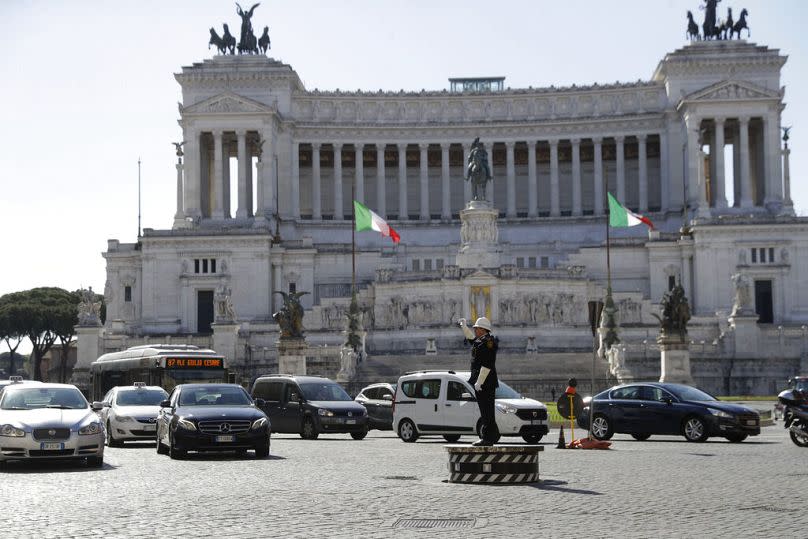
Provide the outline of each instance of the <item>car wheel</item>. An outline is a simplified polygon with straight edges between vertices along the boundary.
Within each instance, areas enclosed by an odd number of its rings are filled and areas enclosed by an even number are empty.
[[[703,442],[708,438],[707,429],[703,420],[695,416],[686,417],[683,427],[683,434],[686,439],[691,442]]]
[[[102,468],[103,466],[103,456],[99,456],[101,457],[87,457],[87,465],[92,468]]]
[[[255,447],[255,457],[259,459],[263,459],[268,457],[270,452],[270,446],[269,441],[264,445],[260,445]]]
[[[301,431],[300,436],[304,439],[315,440],[319,435],[314,420],[310,417],[306,417],[303,422]]]
[[[603,440],[610,440],[614,434],[609,419],[605,416],[601,414],[597,414],[593,416],[592,425],[592,434],[596,439]]]
[[[726,436],[726,439],[733,443],[739,443],[746,439],[748,435],[744,434],[733,434],[735,435],[730,435]]]
[[[527,434],[522,436],[525,442],[529,443],[530,444],[538,444],[541,439],[542,439],[543,435],[541,434]]]
[[[634,433],[630,435],[636,440],[640,441],[644,441],[650,438],[651,434],[649,433]]]
[[[123,447],[123,441],[115,440],[111,426],[108,421],[106,426],[107,440],[107,445],[110,447]]]
[[[174,443],[173,438],[170,434],[169,436],[169,442],[168,453],[171,459],[175,459],[176,460],[184,458],[187,452],[177,449]]]
[[[404,442],[409,443],[415,442],[418,439],[419,435],[414,424],[411,420],[407,419],[403,419],[399,424],[398,431],[398,435]]]
[[[353,432],[351,433],[351,437],[355,440],[360,440],[364,439],[367,435],[368,434],[368,430],[366,429],[360,432]]]
[[[455,443],[460,440],[461,435],[453,434],[447,434],[442,436],[444,437],[444,438],[447,442],[451,443]]]

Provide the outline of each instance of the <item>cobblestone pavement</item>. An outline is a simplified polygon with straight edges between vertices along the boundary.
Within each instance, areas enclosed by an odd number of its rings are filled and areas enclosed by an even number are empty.
[[[157,454],[151,443],[108,449],[103,469],[92,470],[80,465],[10,463],[5,473],[0,474],[0,537],[163,537],[167,536],[230,537],[429,537],[438,534],[451,537],[567,537],[577,535],[604,537],[791,537],[806,518],[803,498],[793,493],[805,492],[808,451],[791,444],[780,422],[738,445],[716,438],[701,444],[687,443],[680,437],[653,437],[644,443],[617,434],[611,451],[555,450],[558,433],[555,429],[543,440],[545,449],[540,458],[541,482],[516,487],[448,484],[447,458],[441,438],[423,439],[407,445],[388,432],[373,431],[364,441],[354,441],[347,435],[329,435],[310,442],[291,435],[274,435],[269,459],[260,460],[226,455],[203,455],[176,462]],[[471,529],[401,529],[402,519],[473,519]]]

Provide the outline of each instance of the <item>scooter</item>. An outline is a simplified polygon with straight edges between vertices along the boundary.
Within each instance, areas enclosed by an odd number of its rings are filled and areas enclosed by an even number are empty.
[[[784,405],[783,418],[784,416],[784,427],[789,430],[789,434],[793,443],[800,447],[808,447],[808,395],[796,389],[782,391],[778,396],[778,400]]]

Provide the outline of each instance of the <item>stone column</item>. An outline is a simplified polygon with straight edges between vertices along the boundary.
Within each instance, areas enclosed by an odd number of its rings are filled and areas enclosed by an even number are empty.
[[[646,213],[648,210],[648,185],[647,162],[647,134],[641,134],[637,136],[638,142],[639,191],[639,209],[640,213]]]
[[[764,170],[767,177],[765,184],[765,205],[771,211],[779,211],[782,207],[784,202],[782,181],[780,135],[780,128],[779,113],[775,112],[771,112],[763,117],[764,123]]]
[[[528,217],[535,218],[538,216],[538,187],[537,178],[536,155],[536,141],[527,140],[528,152]]]
[[[428,166],[428,144],[421,143],[423,144],[419,144],[420,154],[420,211],[419,218],[423,221],[429,221],[430,217],[429,200]]]
[[[749,208],[753,207],[752,189],[750,173],[749,136],[749,123],[750,119],[746,117],[739,118],[740,150],[740,168],[741,198],[740,206],[743,208]]]
[[[552,217],[556,217],[560,216],[560,204],[559,181],[558,145],[559,141],[557,140],[550,140],[550,157],[551,161],[550,166],[550,186],[551,190],[550,195],[550,214]]]
[[[408,208],[407,173],[406,152],[407,144],[402,143],[397,144],[398,154],[398,168],[399,190],[399,207],[398,212],[399,216],[399,220],[408,220]]]
[[[581,181],[580,143],[580,142],[580,139],[571,139],[572,149],[572,216],[582,216],[582,203],[581,192],[582,188]]]
[[[355,192],[356,200],[364,204],[365,203],[364,196],[364,168],[363,157],[364,143],[354,143],[355,161]]]
[[[214,150],[214,172],[213,176],[214,192],[214,198],[212,218],[217,219],[224,219],[223,204],[223,184],[222,139],[222,130],[213,130]]]
[[[261,156],[262,170],[259,176],[260,185],[263,185],[263,192],[259,201],[261,212],[266,218],[270,218],[277,212],[275,196],[276,179],[275,144],[271,131],[265,131],[261,133],[261,140],[264,141]]]
[[[659,132],[660,185],[661,210],[664,212],[668,210],[670,206],[670,172],[668,138],[667,131]]]
[[[386,181],[385,158],[384,153],[386,145],[383,143],[376,143],[377,165],[377,186],[376,193],[377,197],[376,212],[382,219],[386,219]]]
[[[177,176],[176,191],[176,201],[175,226],[177,225],[176,221],[184,221],[185,217],[183,205],[183,165],[181,159],[176,165]]]
[[[272,262],[272,274],[273,282],[272,289],[273,295],[272,306],[273,314],[282,307],[281,298],[280,294],[276,294],[273,292],[283,291],[282,278],[282,265],[279,259]]]
[[[333,181],[334,179],[333,191],[334,206],[333,219],[336,220],[344,220],[343,203],[342,168],[342,143],[334,143],[333,145],[334,155],[333,157],[334,161]]]
[[[686,123],[687,161],[687,182],[688,192],[687,201],[685,201],[686,206],[690,208],[695,208],[698,200],[700,147],[699,134],[701,119],[694,116],[686,116]]]
[[[789,162],[790,156],[790,150],[786,142],[783,151],[782,149],[783,167],[783,183],[784,197],[782,213],[786,215],[793,215],[795,214],[790,192],[790,166]],[[180,166],[178,165],[178,171]]]
[[[714,118],[715,129],[712,153],[714,165],[714,175],[712,184],[713,198],[713,206],[718,210],[727,209],[725,169],[724,150],[725,145],[724,130],[725,122],[725,118]]]
[[[238,192],[237,209],[236,218],[248,218],[251,208],[248,208],[249,199],[248,194],[247,172],[248,168],[248,161],[246,143],[246,132],[244,129],[236,131],[237,139],[238,180]]]
[[[265,195],[263,178],[265,169],[265,163],[259,159],[256,164],[257,181],[256,194],[257,200],[255,204],[255,212],[253,226],[258,227],[266,225],[266,210],[264,206],[264,199]]]
[[[185,155],[184,209],[185,216],[196,218],[201,217],[201,164],[200,141],[201,133],[195,129],[188,129],[186,137]]]
[[[300,181],[299,150],[299,142],[293,140],[292,145],[292,174],[291,191],[292,215],[295,220],[300,219],[300,194],[299,189]]]
[[[506,170],[507,192],[507,200],[506,217],[511,218],[516,218],[516,181],[515,174],[514,151],[515,143],[512,141],[505,141],[506,153]]]
[[[320,155],[321,143],[312,143],[312,220],[322,220],[321,195],[321,182]]]
[[[605,214],[604,205],[604,189],[603,170],[602,147],[602,137],[596,137],[592,139],[594,148],[593,162],[594,204],[594,215],[600,216]]]
[[[464,194],[464,205],[470,201],[472,196],[472,190],[471,181],[465,179],[467,172],[468,159],[471,151],[471,144],[463,144],[463,157],[464,155],[463,164],[464,188],[463,190]]]
[[[494,188],[494,181],[488,181],[486,184],[485,193],[486,200],[493,208],[495,203]],[[494,149],[495,141],[493,140],[487,143],[487,150],[489,157],[489,167],[492,177],[496,178],[494,170]]]
[[[711,214],[709,202],[707,197],[706,180],[706,169],[705,165],[706,161],[706,155],[700,145],[698,151],[699,156],[698,165],[698,203],[697,216],[700,218],[708,218]]]
[[[226,144],[223,138],[222,151],[222,160],[223,164],[222,171],[223,212],[224,218],[228,219],[231,218],[231,189],[230,182],[231,178],[230,173],[230,144]]]
[[[625,182],[626,184],[625,169],[625,152],[624,150],[625,136],[615,136],[616,164],[616,184],[617,198],[621,204],[627,204]]]
[[[253,173],[254,171],[252,163],[252,157],[249,145],[246,148],[246,178],[247,208],[248,217],[253,217],[256,205],[253,196],[253,184],[254,180]]]
[[[442,203],[441,218],[446,221],[451,220],[450,187],[450,168],[449,157],[450,143],[441,143],[441,160],[442,182]]]

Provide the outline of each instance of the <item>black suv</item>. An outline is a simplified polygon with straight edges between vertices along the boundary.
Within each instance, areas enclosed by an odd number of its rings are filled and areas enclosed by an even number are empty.
[[[251,393],[253,399],[264,401],[260,408],[270,417],[273,433],[299,433],[303,439],[316,439],[320,433],[350,433],[354,439],[361,440],[366,436],[368,429],[367,411],[362,405],[354,402],[341,386],[329,379],[320,377],[287,375],[266,375],[255,379]]]

